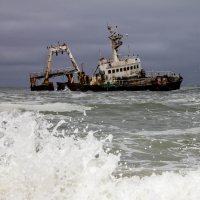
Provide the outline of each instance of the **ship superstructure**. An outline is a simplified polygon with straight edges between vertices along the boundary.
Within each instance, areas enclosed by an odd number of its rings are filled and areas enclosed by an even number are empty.
[[[110,81],[118,79],[137,78],[145,77],[145,71],[142,69],[140,60],[139,56],[129,55],[125,57],[121,57],[119,53],[118,52],[118,48],[123,44],[121,40],[123,36],[123,35],[117,33],[117,30],[109,26],[108,25],[108,29],[112,35],[108,36],[111,41],[112,49],[112,53],[113,57],[109,59],[105,59],[103,58],[98,61],[99,69],[101,74],[105,74],[106,80]]]

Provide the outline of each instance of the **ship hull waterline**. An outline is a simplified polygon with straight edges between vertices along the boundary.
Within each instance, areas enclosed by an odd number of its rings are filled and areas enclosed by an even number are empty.
[[[37,85],[29,87],[31,88],[31,91],[54,91],[54,86],[52,85]]]
[[[84,85],[77,83],[71,84],[67,83],[63,83],[57,82],[58,88],[57,86],[57,90],[64,90],[67,88],[72,91],[78,91],[85,92],[89,91],[98,92],[110,91],[108,92],[115,91],[148,91],[146,90],[153,91],[167,91],[176,90],[180,89],[180,86],[182,82],[182,80],[180,81],[167,83],[166,85],[161,85],[154,83],[156,84],[145,85],[135,86],[113,85],[107,86],[109,85]]]

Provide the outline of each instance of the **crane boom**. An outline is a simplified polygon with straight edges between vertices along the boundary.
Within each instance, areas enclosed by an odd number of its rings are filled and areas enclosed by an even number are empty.
[[[72,55],[70,50],[68,46],[64,44],[65,45],[67,54],[68,54],[73,66],[74,66],[75,69],[78,74],[80,72],[80,70],[75,60]]]
[[[74,68],[75,68],[76,72],[79,72],[80,70],[74,58],[73,57],[71,52],[68,46],[64,43],[63,45],[56,46],[50,47],[50,51],[57,54],[58,53],[66,51],[72,63]]]

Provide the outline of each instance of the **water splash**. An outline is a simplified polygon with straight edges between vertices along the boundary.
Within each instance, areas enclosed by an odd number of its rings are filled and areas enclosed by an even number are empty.
[[[62,120],[55,126],[46,120],[45,117],[38,112],[20,112],[16,110],[10,112],[0,112],[0,199],[18,199],[40,199],[44,200],[55,199],[67,199],[71,200],[90,199],[127,199],[188,199],[196,200],[200,198],[200,194],[199,190],[200,184],[200,170],[188,172],[184,174],[169,172],[165,172],[160,175],[153,174],[149,176],[145,176],[141,178],[137,176],[115,178],[114,174],[120,160],[120,155],[115,155],[105,150],[104,143],[108,141],[112,143],[112,134],[100,141],[94,137],[94,131],[88,131],[86,136],[81,138],[76,136],[76,133],[69,136],[65,135],[62,130],[59,130],[59,126],[63,125],[67,122]]]

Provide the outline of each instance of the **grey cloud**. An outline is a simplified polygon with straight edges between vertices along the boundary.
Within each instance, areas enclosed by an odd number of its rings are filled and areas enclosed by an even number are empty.
[[[121,55],[128,55],[128,42],[132,53],[139,54],[142,62],[142,66],[147,70],[174,70],[181,73],[184,78],[183,84],[198,84],[200,71],[199,50],[200,52],[200,2],[196,0],[179,0],[175,1],[145,0],[136,1],[126,0],[125,1],[113,0],[91,1],[93,0],[75,1],[54,0],[32,1],[19,0],[17,1],[1,1],[0,6],[0,25],[1,29],[0,36],[0,86],[22,86],[29,87],[29,72],[38,71],[42,71],[44,66],[47,51],[46,47],[50,45],[57,45],[57,40],[61,43],[65,42],[69,47],[78,64],[84,61],[87,74],[91,74],[95,68],[100,55],[107,57],[111,56],[110,42],[108,38],[109,34],[106,27],[108,22],[110,26],[118,26],[118,32],[124,35],[123,40],[124,45],[120,49]],[[52,67],[57,68],[65,66],[72,66],[67,56],[53,57]],[[128,32],[128,38],[125,36]],[[14,78],[11,73],[15,74]]]

